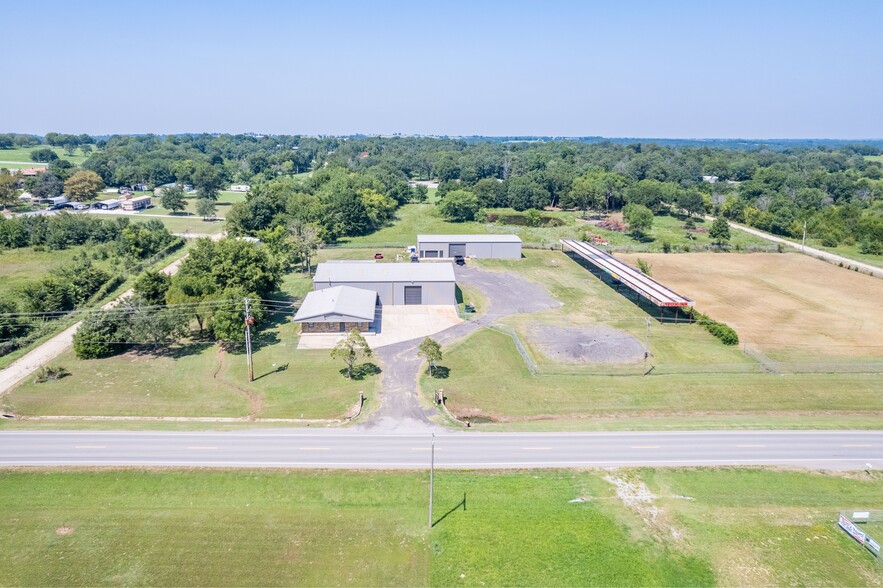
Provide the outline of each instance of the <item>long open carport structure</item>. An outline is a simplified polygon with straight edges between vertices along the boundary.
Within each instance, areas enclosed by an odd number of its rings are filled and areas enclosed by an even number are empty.
[[[569,239],[560,239],[564,252],[570,251],[620,282],[656,306],[667,308],[681,308],[693,306],[693,300],[681,295],[646,275],[637,269],[619,260],[602,250],[586,242]]]

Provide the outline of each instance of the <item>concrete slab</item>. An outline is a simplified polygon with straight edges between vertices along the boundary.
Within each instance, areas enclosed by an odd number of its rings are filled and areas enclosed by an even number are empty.
[[[380,326],[378,332],[363,333],[369,346],[373,349],[435,334],[462,322],[458,315],[456,306],[450,305],[384,305],[380,314]],[[297,349],[331,349],[345,334],[304,334],[300,336]]]

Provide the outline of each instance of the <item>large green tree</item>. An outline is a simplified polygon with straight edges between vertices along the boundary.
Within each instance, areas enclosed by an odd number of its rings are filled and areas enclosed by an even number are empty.
[[[457,222],[462,222],[475,220],[475,216],[480,206],[478,200],[474,194],[465,190],[455,190],[446,194],[441,200],[438,205],[440,213],[450,220]]]
[[[633,236],[637,238],[641,238],[649,231],[652,226],[653,220],[653,212],[648,208],[640,204],[628,203],[623,210],[623,216]]]
[[[98,174],[89,170],[81,170],[76,172],[67,179],[64,184],[66,194],[72,200],[82,202],[93,199],[104,186],[104,182]]]
[[[726,219],[720,216],[714,220],[709,231],[709,236],[717,245],[721,246],[728,242],[731,237],[729,225]]]
[[[175,213],[185,211],[187,204],[185,200],[183,188],[177,185],[173,185],[162,189],[160,200],[161,206]]]

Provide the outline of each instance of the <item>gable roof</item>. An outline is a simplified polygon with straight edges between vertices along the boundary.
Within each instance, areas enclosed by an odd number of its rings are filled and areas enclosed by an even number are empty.
[[[338,263],[319,263],[314,278],[314,283],[359,283],[382,282],[455,282],[453,266],[450,262],[434,263],[386,263],[340,262]]]
[[[375,291],[345,286],[338,286],[331,288],[309,292],[294,317],[294,322],[320,321],[332,316],[337,320],[344,319],[352,319],[356,322],[370,322],[374,320],[377,295]]]
[[[433,243],[446,242],[466,242],[513,243],[521,243],[522,241],[517,235],[511,234],[440,234],[436,235],[417,235],[417,242]]]

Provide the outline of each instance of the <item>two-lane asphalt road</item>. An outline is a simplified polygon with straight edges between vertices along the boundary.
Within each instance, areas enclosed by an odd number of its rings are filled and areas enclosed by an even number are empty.
[[[835,469],[883,468],[883,431],[723,431],[563,433],[477,433],[440,431],[435,436],[436,467],[478,469],[564,467],[772,465]],[[417,469],[428,467],[431,433],[376,434],[350,429],[316,430],[270,430],[237,432],[0,431],[0,466],[128,466],[377,469]]]

